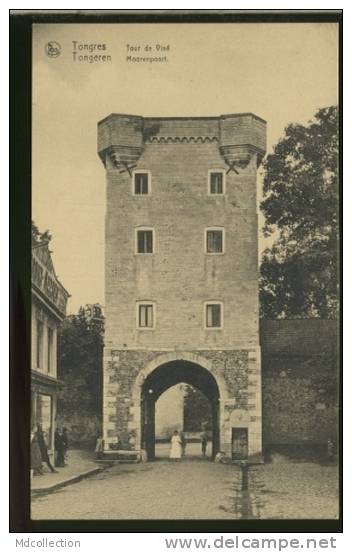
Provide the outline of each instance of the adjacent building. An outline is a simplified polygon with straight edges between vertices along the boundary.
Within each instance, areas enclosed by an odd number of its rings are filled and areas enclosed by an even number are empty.
[[[251,112],[210,117],[180,117],[144,118],[140,116],[113,114],[98,123],[98,152],[106,170],[107,196],[105,241],[105,307],[104,396],[103,429],[106,449],[125,448],[145,449],[149,458],[154,457],[155,419],[155,403],[165,390],[179,383],[187,383],[200,389],[210,401],[212,409],[213,455],[220,451],[233,458],[262,457],[261,367],[258,307],[258,255],[257,170],[266,150],[266,122]]]
[[[48,447],[53,449],[54,439],[57,394],[59,386],[57,374],[57,339],[58,327],[66,314],[66,307],[69,294],[57,278],[53,265],[49,248],[48,242],[41,242],[32,246],[32,269],[31,278],[32,282],[31,289],[32,300],[31,331],[32,344],[31,349],[31,402],[32,424],[41,423],[47,436]]]

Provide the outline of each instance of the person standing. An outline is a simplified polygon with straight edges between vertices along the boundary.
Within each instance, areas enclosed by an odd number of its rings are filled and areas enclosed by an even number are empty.
[[[182,451],[182,457],[185,456],[186,447],[187,443],[185,435],[183,431],[181,431],[180,434],[181,443]]]
[[[59,473],[54,468],[51,463],[49,458],[47,445],[42,428],[42,424],[38,422],[37,427],[37,439],[41,454],[42,462],[47,464],[47,465],[52,473]]]
[[[64,461],[66,464],[65,460],[67,459],[67,453],[69,444],[68,437],[68,432],[66,427],[63,427],[62,436],[63,441],[63,445],[64,453],[63,451],[64,457]]]
[[[201,449],[203,457],[207,456],[206,455],[206,450],[207,446],[208,438],[206,431],[202,431],[200,434],[201,445]]]
[[[180,436],[178,431],[176,429],[171,439],[171,446],[170,450],[169,459],[173,461],[179,461],[181,460],[182,450],[182,444]]]
[[[58,427],[55,432],[55,451],[56,455],[55,464],[56,467],[63,467],[65,466],[64,457],[64,443],[63,439],[62,430]]]
[[[104,443],[103,438],[101,433],[98,433],[96,443],[95,450],[95,454],[97,459],[101,459],[103,456],[104,447]]]
[[[37,432],[34,426],[31,431],[31,440],[30,444],[31,460],[31,477],[34,475],[43,475],[42,466],[42,458],[41,451],[39,446]]]

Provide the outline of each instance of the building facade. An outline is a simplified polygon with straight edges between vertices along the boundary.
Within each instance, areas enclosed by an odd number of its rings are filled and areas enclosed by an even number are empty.
[[[32,297],[31,330],[31,402],[32,426],[40,422],[47,437],[48,448],[53,450],[54,442],[57,395],[59,384],[57,373],[57,338],[58,326],[66,315],[66,308],[69,295],[56,276],[49,249],[48,243],[38,243],[32,247],[32,254],[31,291]]]
[[[258,294],[258,263],[257,170],[266,149],[266,122],[253,114],[245,113],[217,117],[157,118],[112,114],[98,124],[98,152],[106,170],[107,194],[106,220],[105,301],[106,328],[105,333],[103,430],[106,449],[123,448],[146,449],[149,459],[154,455],[155,419],[155,403],[166,389],[179,383],[187,383],[199,388],[211,402],[213,417],[213,455],[220,451],[233,458],[258,457],[262,452],[261,383],[261,357],[259,341]]]

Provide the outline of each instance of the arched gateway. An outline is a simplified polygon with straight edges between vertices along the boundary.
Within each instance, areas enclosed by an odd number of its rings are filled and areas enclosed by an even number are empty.
[[[156,399],[167,389],[180,382],[188,383],[201,390],[213,406],[214,452],[220,451],[233,459],[261,456],[261,359],[259,343],[256,188],[257,168],[265,152],[265,121],[249,113],[216,117],[146,118],[130,115],[112,114],[98,124],[98,151],[107,173],[106,246],[105,257],[106,297],[105,304],[104,397],[103,427],[105,452],[146,450],[150,459],[154,454],[154,412]]]
[[[210,402],[212,414],[212,457],[220,450],[220,397],[226,398],[226,387],[222,377],[212,373],[211,362],[199,355],[184,354],[174,354],[162,355],[151,362],[137,377],[133,390],[133,404],[140,404],[140,424],[138,424],[138,415],[137,413],[135,428],[136,440],[140,445],[142,449],[146,450],[148,459],[153,459],[155,455],[155,405],[160,396],[169,388],[179,383],[187,383],[200,390]]]

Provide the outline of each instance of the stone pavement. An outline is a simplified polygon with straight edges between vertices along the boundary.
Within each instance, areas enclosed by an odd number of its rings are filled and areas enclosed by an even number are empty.
[[[32,519],[325,519],[336,519],[338,515],[337,469],[335,465],[326,465],[315,462],[282,459],[244,469],[234,465],[215,464],[209,459],[203,459],[196,455],[198,448],[192,445],[188,451],[189,455],[179,463],[170,463],[164,457],[152,463],[128,465],[117,465],[74,485],[66,487],[48,495],[34,497],[32,501]],[[167,450],[163,446],[163,451],[159,448],[160,457]]]
[[[40,476],[34,476],[31,482],[31,488],[32,494],[37,494],[55,490],[60,487],[70,484],[92,474],[97,473],[103,469],[95,460],[94,453],[86,450],[69,450],[66,466],[61,468],[55,467],[58,473],[51,473],[48,467],[43,463],[44,475]]]

